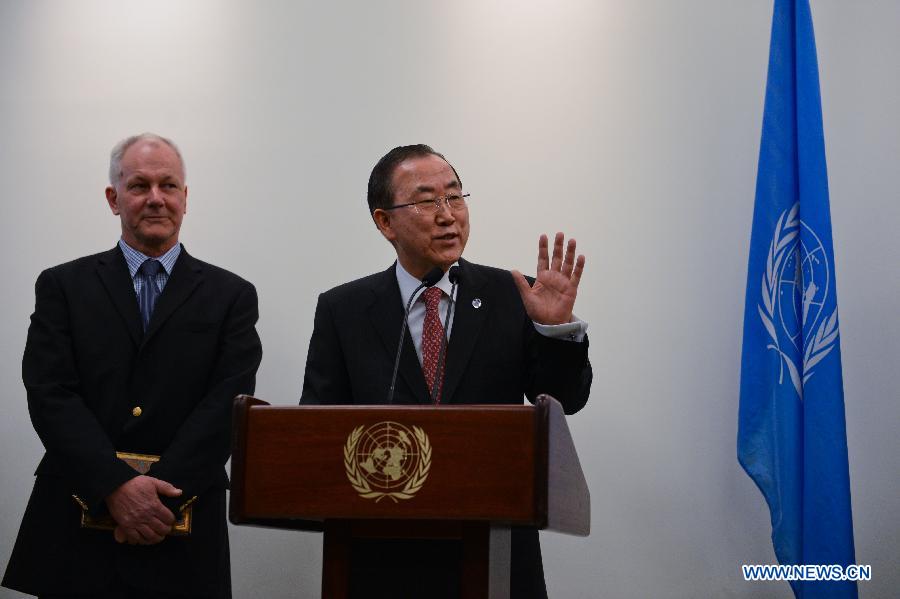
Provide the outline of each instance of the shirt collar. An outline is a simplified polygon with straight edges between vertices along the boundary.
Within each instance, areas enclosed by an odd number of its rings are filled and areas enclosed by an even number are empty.
[[[396,263],[396,275],[404,307],[408,303],[412,294],[422,282],[404,269],[398,260]],[[448,277],[449,269],[438,282],[434,286],[440,288],[448,298],[453,287]]]
[[[124,255],[132,279],[143,262],[150,258],[150,257],[135,249],[130,246],[121,238],[118,244]],[[177,243],[161,256],[156,258],[161,264],[167,276],[171,274],[174,265],[181,252],[182,247],[180,243]]]

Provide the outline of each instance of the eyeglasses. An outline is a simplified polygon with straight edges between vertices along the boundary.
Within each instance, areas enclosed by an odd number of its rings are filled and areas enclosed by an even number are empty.
[[[430,199],[407,203],[388,207],[382,209],[387,211],[410,206],[414,207],[417,213],[434,214],[439,213],[443,204],[452,212],[457,212],[463,210],[467,204],[466,200],[471,194],[465,194],[461,195],[451,195],[441,196]]]

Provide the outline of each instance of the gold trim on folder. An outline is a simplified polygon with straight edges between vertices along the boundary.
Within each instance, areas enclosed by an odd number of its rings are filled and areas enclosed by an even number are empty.
[[[82,510],[81,517],[81,528],[104,530],[115,530],[116,523],[111,516],[93,517],[89,514],[87,505],[78,495],[72,495],[73,499],[78,503]],[[125,462],[140,474],[147,474],[152,464],[160,461],[160,456],[145,454],[140,454],[124,452],[116,452],[117,457]],[[190,534],[192,521],[192,505],[197,499],[196,495],[181,506],[179,517],[168,534],[172,536],[182,536]]]

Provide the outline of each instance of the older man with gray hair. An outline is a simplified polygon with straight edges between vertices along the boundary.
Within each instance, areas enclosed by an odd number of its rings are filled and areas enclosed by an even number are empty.
[[[113,249],[47,269],[36,279],[36,298],[23,359],[23,376],[32,423],[46,450],[37,468],[35,483],[2,585],[46,598],[127,597],[231,597],[225,512],[226,464],[230,447],[231,403],[235,394],[252,393],[262,352],[255,326],[258,316],[255,287],[234,274],[191,257],[178,240],[187,202],[184,161],[173,141],[148,132],[122,140],[112,151],[106,201],[121,223],[121,238]]]

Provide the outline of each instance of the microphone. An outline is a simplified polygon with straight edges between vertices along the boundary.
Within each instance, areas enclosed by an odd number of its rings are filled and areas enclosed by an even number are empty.
[[[444,332],[438,357],[438,372],[433,383],[431,393],[432,403],[439,404],[438,390],[442,389],[443,383],[445,376],[445,369],[443,361],[444,356],[448,343],[448,327],[455,301],[455,293],[459,277],[459,265],[452,265],[448,272],[448,279],[452,284],[448,309],[444,321]]]
[[[424,288],[434,286],[443,276],[443,270],[436,266],[427,273],[420,284],[411,295],[406,305],[400,332],[398,345],[389,392],[387,400],[387,404],[392,404],[398,372],[404,337],[408,326],[408,317],[411,306],[419,291]]]

